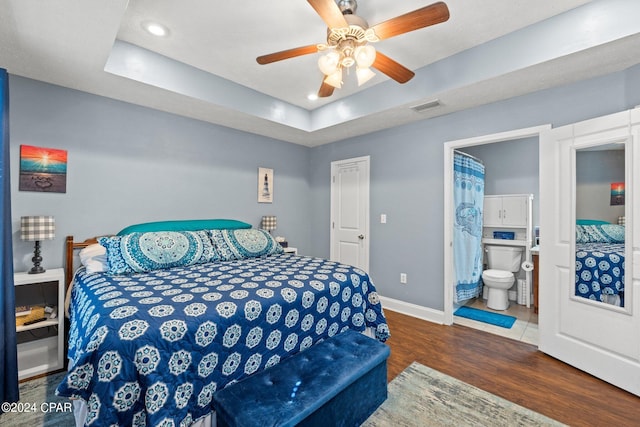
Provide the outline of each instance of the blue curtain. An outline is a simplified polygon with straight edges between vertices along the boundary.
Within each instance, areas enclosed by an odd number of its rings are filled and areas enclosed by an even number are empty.
[[[0,368],[2,372],[0,376],[1,380],[0,397],[2,402],[17,402],[19,398],[18,384],[17,351],[15,323],[15,301],[13,271],[12,233],[10,178],[9,133],[9,110],[8,75],[5,69],[0,69],[0,184],[2,189],[1,206],[2,241],[0,245],[0,318],[2,322],[0,326]]]
[[[484,165],[475,159],[455,152],[454,157],[454,195],[455,217],[453,238],[455,283],[456,288],[455,299],[458,302],[477,297],[480,293],[482,283],[481,279],[483,262],[481,238],[482,238],[482,218],[484,195]]]

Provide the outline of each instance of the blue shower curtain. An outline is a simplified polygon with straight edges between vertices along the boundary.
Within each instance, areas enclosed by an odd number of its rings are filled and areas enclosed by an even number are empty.
[[[11,201],[9,163],[9,124],[8,75],[5,69],[0,69],[0,186],[2,190],[0,211],[2,231],[2,240],[0,244],[0,318],[2,322],[0,326],[0,368],[2,372],[0,376],[0,401],[5,402],[17,402],[19,398],[18,383],[17,353],[15,322],[15,301],[13,271],[12,234]]]
[[[454,156],[454,196],[455,216],[453,240],[455,281],[455,301],[459,302],[476,297],[480,294],[482,284],[481,279],[483,261],[481,240],[482,236],[482,219],[484,195],[484,165],[480,162],[473,158],[456,152]]]

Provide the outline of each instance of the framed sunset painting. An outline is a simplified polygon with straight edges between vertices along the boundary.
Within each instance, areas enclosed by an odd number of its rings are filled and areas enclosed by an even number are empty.
[[[611,188],[610,203],[611,206],[616,205],[625,205],[625,182],[616,182],[611,184]]]
[[[66,193],[67,155],[67,151],[65,150],[38,147],[27,145],[20,145],[20,162],[19,191],[26,191]]]

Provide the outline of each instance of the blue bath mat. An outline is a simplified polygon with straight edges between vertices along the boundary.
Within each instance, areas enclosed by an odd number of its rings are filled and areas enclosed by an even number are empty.
[[[486,311],[465,306],[463,306],[454,312],[454,315],[494,325],[505,328],[511,328],[516,320],[516,318],[514,317]]]

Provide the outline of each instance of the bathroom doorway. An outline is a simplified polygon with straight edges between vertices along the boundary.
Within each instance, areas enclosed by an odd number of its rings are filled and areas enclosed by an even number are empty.
[[[454,149],[481,159],[485,164],[485,194],[534,194],[533,215],[533,226],[539,225],[539,134],[551,128],[547,125],[479,137],[446,142],[444,151],[445,191],[445,235],[444,240],[445,262],[444,316],[445,324],[460,324],[537,345],[537,316],[531,303],[529,308],[512,300],[508,309],[497,313],[514,316],[517,320],[511,328],[504,328],[455,316],[454,311],[462,305],[466,305],[488,311],[493,311],[486,307],[486,302],[482,294],[477,298],[456,303],[454,295],[455,279],[453,244],[454,210],[452,181]]]

